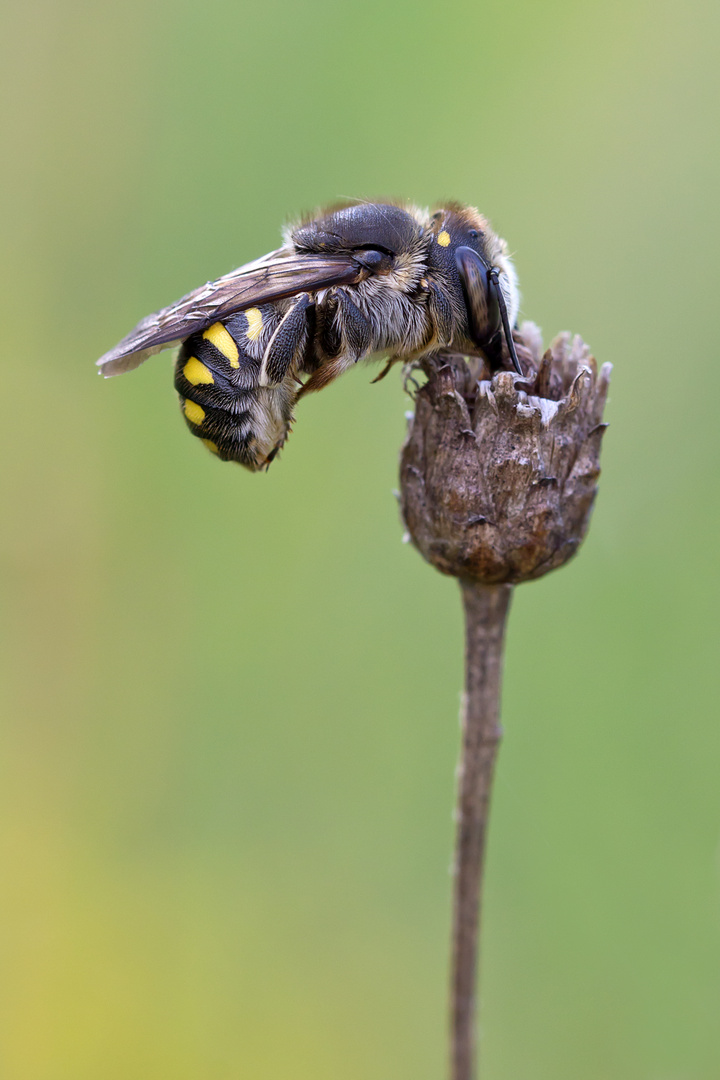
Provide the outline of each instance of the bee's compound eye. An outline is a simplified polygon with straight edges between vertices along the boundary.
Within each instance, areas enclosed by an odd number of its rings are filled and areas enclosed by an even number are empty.
[[[479,234],[477,229],[470,229],[468,235],[472,238],[477,238]]]
[[[488,275],[488,322],[491,329],[493,335],[501,326],[501,314],[499,297],[498,293],[500,288],[497,273]]]
[[[481,348],[494,336],[501,324],[501,316],[496,288],[486,264],[475,251],[468,247],[464,246],[457,249],[455,260],[467,307],[470,336]]]

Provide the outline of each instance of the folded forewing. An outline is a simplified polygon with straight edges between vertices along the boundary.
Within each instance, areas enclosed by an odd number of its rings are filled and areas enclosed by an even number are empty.
[[[106,377],[132,370],[153,354],[175,345],[192,334],[237,311],[303,292],[312,293],[334,285],[351,284],[368,275],[349,255],[324,256],[313,253],[299,254],[284,248],[269,254],[191,292],[175,303],[145,318],[117,345],[96,361]]]

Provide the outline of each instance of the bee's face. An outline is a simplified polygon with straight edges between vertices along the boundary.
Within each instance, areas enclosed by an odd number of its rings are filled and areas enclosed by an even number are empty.
[[[511,314],[511,322],[514,322],[519,304],[515,271],[507,252],[506,242],[496,235],[485,218],[472,208],[453,208],[436,211],[431,217],[433,240],[428,255],[429,266],[443,270],[453,278],[457,267],[457,252],[459,248],[469,248],[477,254],[488,271],[495,266],[506,280],[501,280]]]
[[[493,232],[485,218],[471,207],[450,207],[436,212],[431,219],[432,240],[428,253],[428,267],[441,273],[458,307],[466,312],[468,337],[474,343],[483,347],[501,330],[501,306],[505,306],[508,324],[514,326],[519,306],[519,295],[516,275],[504,241]]]

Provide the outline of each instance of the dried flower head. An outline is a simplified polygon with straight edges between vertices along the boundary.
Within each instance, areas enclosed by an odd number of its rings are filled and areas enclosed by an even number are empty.
[[[445,573],[490,584],[530,581],[565,563],[576,552],[586,532],[597,488],[601,439],[606,425],[601,422],[612,365],[605,364],[598,375],[595,361],[581,338],[561,333],[543,355],[539,328],[526,321],[514,336],[525,378],[504,370],[490,380],[480,360],[447,353],[435,353],[419,362],[428,380],[416,394],[415,409],[401,457],[401,509],[409,535],[426,560]]]

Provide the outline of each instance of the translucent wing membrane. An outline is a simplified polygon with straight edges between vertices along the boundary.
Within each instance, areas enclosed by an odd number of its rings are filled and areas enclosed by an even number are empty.
[[[104,376],[108,377],[132,370],[153,354],[177,344],[194,333],[235,312],[303,292],[313,292],[336,285],[357,283],[368,276],[368,270],[348,255],[297,254],[287,247],[269,254],[191,292],[175,303],[145,318],[116,346],[96,361]]]

